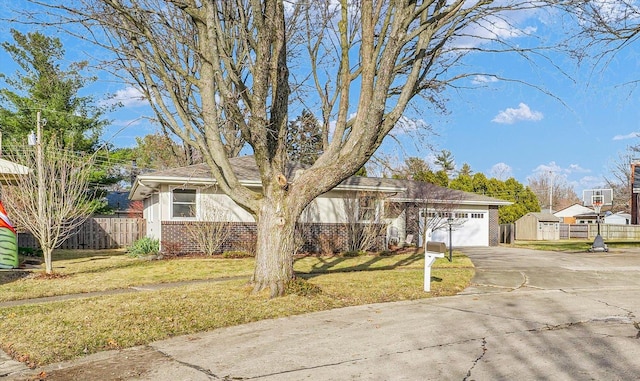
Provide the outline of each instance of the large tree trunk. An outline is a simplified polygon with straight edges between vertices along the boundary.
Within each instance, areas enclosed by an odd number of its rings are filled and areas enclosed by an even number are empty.
[[[294,233],[297,216],[286,215],[282,209],[272,203],[265,203],[262,208],[257,221],[257,232],[256,263],[252,281],[255,293],[268,288],[270,292],[270,297],[283,296],[287,284],[293,277]]]

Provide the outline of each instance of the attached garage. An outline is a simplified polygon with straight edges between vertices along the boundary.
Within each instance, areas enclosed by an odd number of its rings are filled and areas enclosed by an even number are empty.
[[[406,180],[395,180],[407,190],[388,199],[388,205],[396,207],[389,208],[404,211],[400,216],[391,222],[400,232],[399,236],[416,236],[415,244],[422,245],[425,231],[431,229],[431,240],[445,243],[449,246],[449,230],[450,226],[452,247],[489,246],[499,245],[499,235],[498,207],[510,205],[511,202],[494,198],[442,187],[428,183]]]

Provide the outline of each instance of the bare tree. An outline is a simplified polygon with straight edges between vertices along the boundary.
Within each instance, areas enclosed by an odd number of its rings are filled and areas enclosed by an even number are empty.
[[[80,156],[73,152],[65,150],[55,139],[51,139],[46,143],[41,143],[38,147],[19,148],[3,153],[8,160],[32,169],[28,174],[12,177],[0,173],[4,205],[19,229],[26,229],[36,238],[43,253],[46,273],[53,273],[52,252],[77,230],[75,229],[86,220],[97,206],[92,200],[89,184],[92,172],[93,156]]]
[[[78,22],[86,28],[78,36],[95,38],[97,43],[116,55],[115,64],[128,73],[149,100],[160,122],[188,144],[196,147],[210,167],[221,190],[254,216],[257,223],[257,254],[253,280],[255,292],[268,288],[273,296],[282,294],[288,281],[293,278],[294,229],[296,221],[304,209],[315,197],[328,191],[362,167],[400,120],[414,98],[419,95],[427,105],[440,110],[444,105],[443,90],[458,80],[481,74],[459,69],[464,55],[485,50],[495,54],[499,51],[527,55],[528,49],[511,45],[509,39],[518,35],[532,36],[514,26],[508,14],[538,9],[542,3],[520,0],[503,2],[458,0],[448,1],[357,1],[209,0],[77,0],[65,5],[52,5],[47,1],[30,0],[47,10],[46,18],[55,13],[66,22]],[[320,106],[312,108],[321,111],[322,153],[308,169],[298,171],[290,178],[286,177],[289,104],[298,90],[314,90]],[[259,191],[242,186],[227,159],[228,146],[239,136],[250,145],[261,175],[262,187]]]
[[[636,42],[640,34],[640,9],[635,0],[566,0],[558,3],[570,14],[574,16],[577,22],[573,24],[577,28],[574,37],[577,44],[574,44],[574,52],[578,58],[584,58],[593,53],[600,60],[605,58]]]
[[[356,192],[347,197],[343,198],[343,204],[347,225],[348,234],[347,232],[348,250],[352,252],[368,251],[375,249],[379,242],[380,237],[384,237],[386,234],[387,227],[382,218],[382,206],[384,198],[381,194],[368,192]]]
[[[202,204],[200,217],[201,221],[187,224],[185,228],[188,235],[197,245],[200,251],[207,255],[213,255],[217,253],[231,233],[231,225],[229,222],[229,214],[228,210],[220,208],[217,204],[205,200]]]
[[[613,200],[612,211],[616,212],[621,211],[630,213],[631,209],[631,190],[632,186],[631,181],[632,175],[631,171],[632,163],[637,160],[638,155],[638,151],[637,147],[628,147],[625,151],[618,154],[618,158],[609,162],[607,174],[603,177],[607,187],[613,190]]]
[[[450,221],[456,227],[463,225],[468,219],[467,213],[461,212],[456,212],[465,197],[465,193],[457,190],[443,187],[429,183],[423,183],[417,182],[413,188],[411,198],[422,201],[415,204],[421,213],[425,213],[421,217],[424,218],[424,225],[420,224],[420,215],[414,216],[417,217],[408,221],[410,230],[418,232],[419,236],[424,238],[427,230],[435,231],[447,229]]]
[[[550,208],[554,211],[560,210],[577,203],[581,202],[572,185],[567,182],[566,177],[554,173],[546,170],[546,172],[540,172],[528,178],[528,186],[534,193],[538,199],[540,205],[546,205],[548,210]]]

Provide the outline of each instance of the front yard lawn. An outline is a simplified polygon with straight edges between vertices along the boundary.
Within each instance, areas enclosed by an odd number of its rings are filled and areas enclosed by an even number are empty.
[[[62,253],[53,259],[55,271],[64,275],[53,279],[44,279],[32,273],[24,277],[10,276],[11,271],[0,271],[0,295],[3,301],[27,299],[44,296],[82,293],[96,291],[125,289],[133,286],[186,281],[174,287],[153,291],[135,291],[44,303],[0,308],[0,318],[3,328],[0,332],[0,345],[12,356],[33,365],[41,365],[70,359],[104,350],[125,348],[171,337],[255,321],[355,305],[432,297],[456,294],[468,285],[474,273],[473,265],[467,257],[454,251],[454,262],[438,259],[432,269],[431,293],[423,292],[423,256],[417,252],[387,256],[368,255],[351,258],[337,257],[305,257],[295,260],[295,270],[303,285],[297,293],[269,300],[265,294],[253,295],[247,282],[253,270],[253,259],[238,259],[190,258],[155,261],[144,261],[127,257],[120,252],[88,252],[83,255],[76,253]],[[188,281],[209,279],[206,283]]]

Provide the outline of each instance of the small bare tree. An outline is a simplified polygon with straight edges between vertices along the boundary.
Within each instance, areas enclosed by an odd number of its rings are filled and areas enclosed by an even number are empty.
[[[613,189],[613,200],[612,211],[617,212],[622,211],[627,213],[631,213],[632,185],[632,163],[637,162],[638,153],[638,146],[628,146],[624,152],[619,152],[617,159],[612,159],[607,167],[608,171],[604,177],[605,187]]]
[[[420,211],[420,213],[424,212],[424,224],[421,226],[419,216],[415,216],[408,221],[410,225],[411,230],[418,232],[419,236],[424,238],[427,230],[435,231],[439,230],[448,229],[449,221],[450,216],[453,220],[453,226],[462,226],[467,220],[463,213],[456,212],[465,197],[465,193],[460,191],[439,186],[434,184],[422,182],[416,182],[412,190],[411,198],[422,201],[416,202],[416,206]]]
[[[202,205],[201,216],[201,221],[194,223],[186,224],[186,230],[188,235],[198,246],[199,250],[207,255],[213,255],[219,251],[223,243],[229,236],[231,231],[229,221],[229,212],[219,207],[213,203],[204,201]]]
[[[38,242],[43,253],[46,273],[50,275],[53,271],[52,260],[52,251],[74,234],[77,228],[90,216],[97,206],[96,202],[92,200],[89,185],[94,156],[80,156],[76,153],[64,150],[54,138],[48,142],[40,143],[33,148],[19,148],[3,155],[10,161],[32,169],[29,173],[19,176],[0,175],[4,204],[9,214],[19,228],[28,230]]]
[[[368,251],[375,248],[379,237],[385,234],[387,226],[382,219],[380,207],[384,197],[381,194],[369,192],[358,192],[343,199],[344,209],[348,229],[347,238],[349,251]]]

